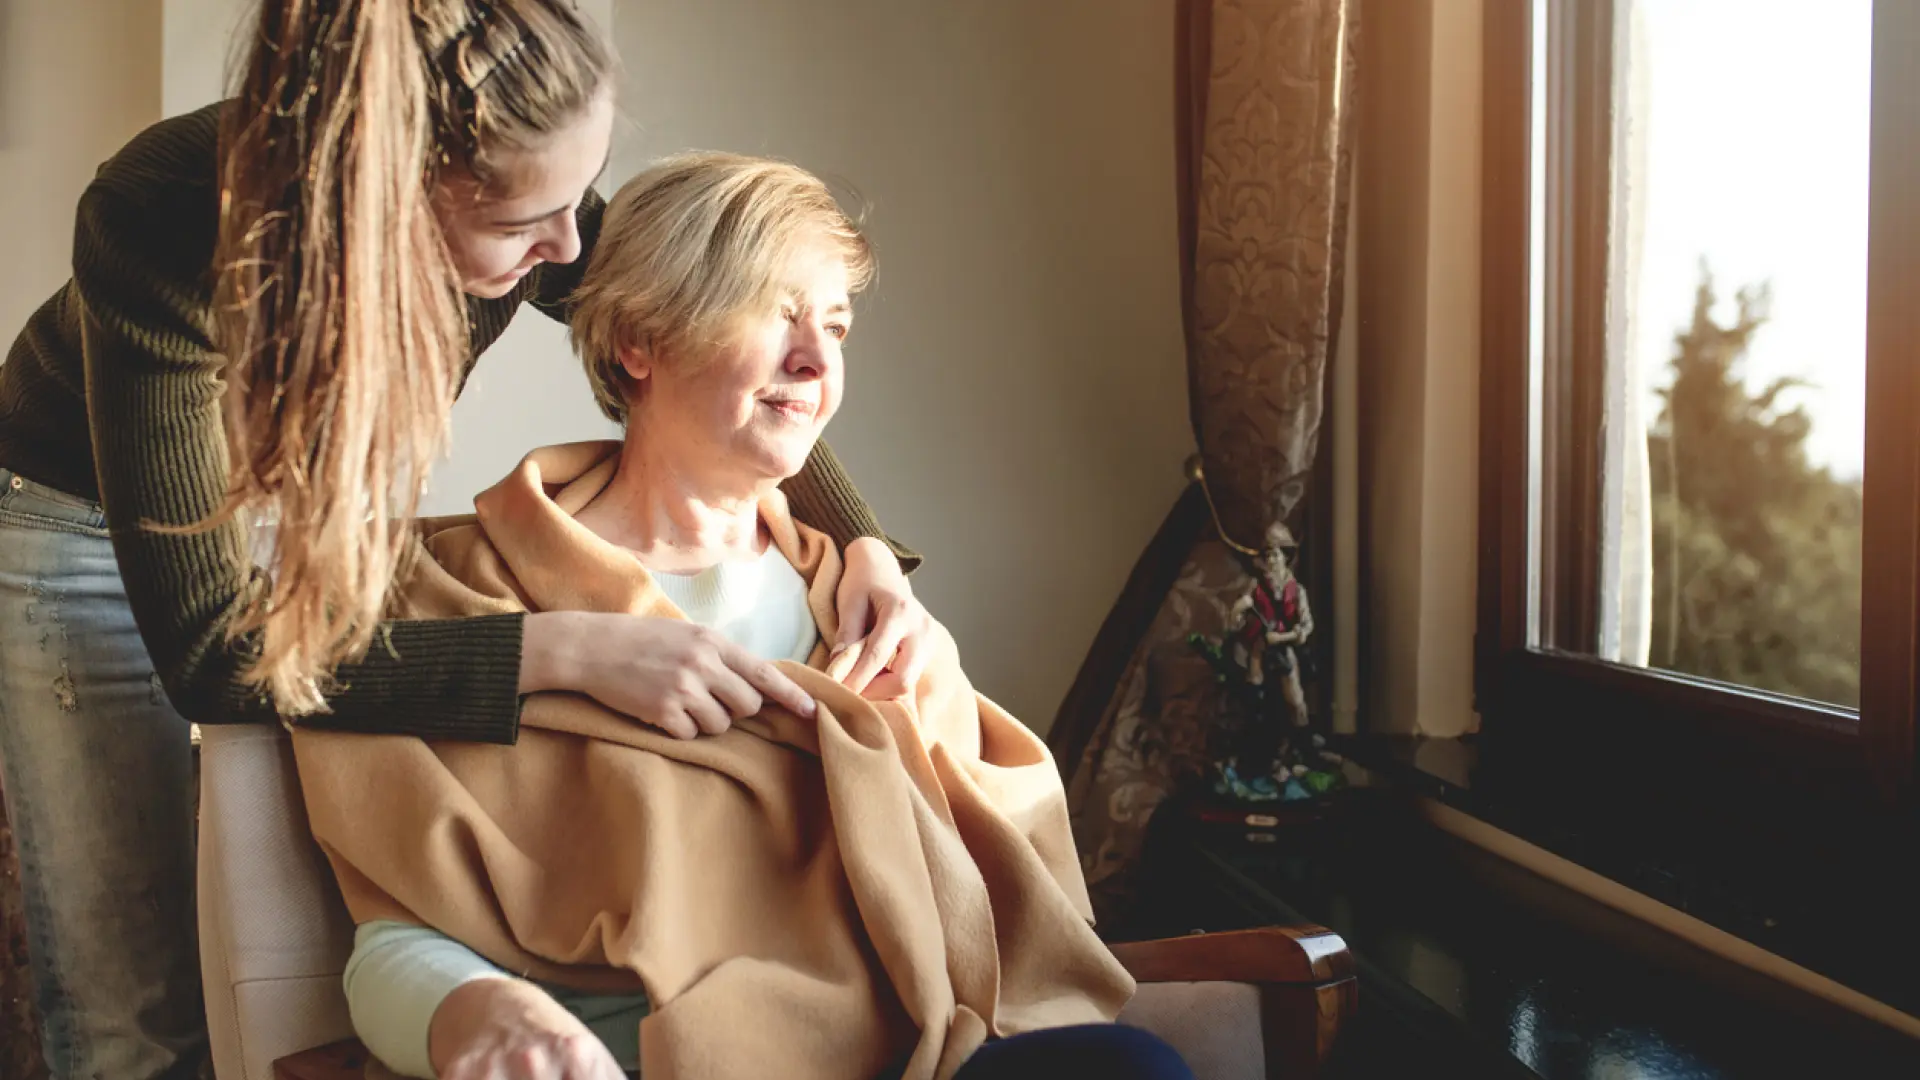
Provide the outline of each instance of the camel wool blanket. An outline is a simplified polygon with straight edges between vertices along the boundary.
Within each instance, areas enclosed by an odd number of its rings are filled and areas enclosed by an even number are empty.
[[[769,1076],[808,1080],[866,1080],[904,1061],[906,1078],[945,1080],[989,1036],[1113,1019],[1133,992],[1133,981],[1096,936],[1055,764],[1040,739],[969,685],[949,634],[935,628],[926,673],[903,699],[869,702],[837,682],[858,650],[779,666],[819,703],[811,721],[772,706],[721,735],[680,741],[573,693],[540,693],[526,699],[519,742],[509,747],[295,729],[294,746],[311,829],[330,861],[355,922],[390,919],[436,928],[513,973],[590,992],[646,992],[654,1011],[640,1024],[641,1072],[650,1080]],[[582,443],[539,450],[475,502],[476,515],[427,523],[422,556],[402,592],[403,613],[419,619],[568,609],[683,618],[629,551],[604,541],[573,519],[613,478],[619,444]],[[827,537],[795,522],[777,492],[759,508],[774,543],[803,576],[823,644],[835,638],[840,558]]]

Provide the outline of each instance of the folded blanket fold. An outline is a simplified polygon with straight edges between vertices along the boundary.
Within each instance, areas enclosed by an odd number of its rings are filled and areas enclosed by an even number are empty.
[[[904,699],[869,702],[836,682],[856,652],[780,666],[820,703],[810,721],[772,707],[719,736],[680,741],[571,693],[529,697],[517,746],[507,747],[295,730],[294,745],[309,818],[355,920],[394,919],[437,928],[509,970],[578,989],[613,992],[644,986],[655,1011],[641,1024],[642,1072],[651,1080],[775,1074],[795,1078],[867,1078],[904,1059],[908,1078],[948,1078],[988,1035],[1112,1019],[1132,993],[1132,982],[1094,933],[1056,766],[1037,737],[966,682],[952,638],[936,627],[926,674]],[[573,519],[612,479],[619,445],[589,442],[539,450],[476,502],[477,516],[432,522],[402,599],[407,615],[437,617],[512,611],[582,610],[682,618],[630,552],[603,541]],[[839,558],[828,538],[795,522],[776,493],[760,506],[773,541],[804,577],[823,642],[834,640]]]

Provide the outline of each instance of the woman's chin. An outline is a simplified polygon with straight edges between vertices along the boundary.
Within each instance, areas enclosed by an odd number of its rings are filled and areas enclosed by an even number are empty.
[[[513,290],[514,282],[482,281],[468,283],[462,286],[462,292],[468,296],[483,300],[501,299]]]
[[[804,439],[794,438],[780,440],[779,444],[767,447],[762,457],[764,474],[776,482],[782,482],[796,475],[803,470],[818,439],[817,433]]]
[[[531,272],[530,268],[521,268],[493,278],[466,281],[462,288],[463,292],[478,299],[499,299],[509,294]]]

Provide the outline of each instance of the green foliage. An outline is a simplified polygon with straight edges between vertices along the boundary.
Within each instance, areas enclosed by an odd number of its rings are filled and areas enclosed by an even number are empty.
[[[1766,322],[1769,292],[1764,286],[1736,293],[1737,315],[1728,325],[1716,322],[1714,282],[1703,269],[1690,326],[1676,335],[1671,387],[1661,392],[1662,409],[1648,441],[1653,513],[1654,608],[1651,661],[1655,667],[1842,705],[1858,705],[1861,574],[1861,491],[1857,480],[1842,479],[1809,462],[1804,446],[1812,423],[1801,408],[1781,405],[1781,394],[1804,384],[1785,378],[1752,392],[1741,373],[1749,345]]]

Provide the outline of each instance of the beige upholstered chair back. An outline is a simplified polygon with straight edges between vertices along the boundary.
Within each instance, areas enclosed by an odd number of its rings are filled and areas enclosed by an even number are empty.
[[[236,725],[203,728],[201,751],[201,815],[197,873],[201,964],[217,1080],[271,1080],[273,1060],[352,1035],[341,977],[352,947],[353,928],[328,867],[308,829],[288,736],[276,726]]]

